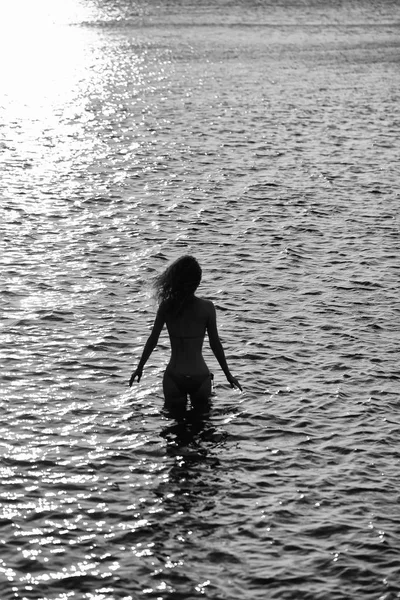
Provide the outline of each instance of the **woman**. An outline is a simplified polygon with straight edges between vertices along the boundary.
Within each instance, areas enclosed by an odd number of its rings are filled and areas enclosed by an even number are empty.
[[[195,296],[195,292],[201,281],[202,270],[196,259],[191,256],[183,256],[170,265],[155,281],[155,286],[159,307],[151,333],[145,345],[142,356],[136,369],[132,374],[129,383],[130,387],[136,378],[139,383],[144,366],[158,342],[159,336],[165,323],[171,340],[171,356],[163,378],[163,390],[167,407],[174,409],[185,409],[188,395],[194,408],[206,405],[211,395],[212,376],[203,358],[202,350],[205,334],[208,334],[210,346],[231,386],[242,390],[239,381],[230,373],[217,329],[215,308],[212,302]]]

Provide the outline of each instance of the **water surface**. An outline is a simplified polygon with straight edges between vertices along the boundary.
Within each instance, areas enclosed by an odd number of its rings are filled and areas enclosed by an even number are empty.
[[[1,46],[9,58],[1,64],[2,91],[0,95],[2,318],[1,529],[0,587],[2,599],[101,600],[152,598],[192,600],[337,599],[393,600],[400,597],[399,424],[399,116],[399,6],[393,2],[347,2],[336,8],[325,2],[170,2],[72,2],[62,10],[45,1],[3,14]],[[209,349],[204,352],[217,380],[211,414],[179,424],[163,413],[161,376],[168,357],[168,339],[164,333],[139,386],[126,387],[155,315],[149,285],[151,277],[184,252],[196,255],[204,269],[200,293],[214,301],[229,363],[245,388],[241,395],[229,389]]]

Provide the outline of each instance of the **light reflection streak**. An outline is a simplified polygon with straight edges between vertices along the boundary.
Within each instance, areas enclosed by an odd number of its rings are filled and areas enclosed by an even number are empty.
[[[77,565],[72,564],[69,568],[65,567],[60,571],[45,573],[34,575],[31,572],[21,576],[20,581],[25,583],[25,581],[36,584],[44,581],[61,580],[71,577],[83,576],[89,574],[95,576],[99,576],[98,563],[83,561],[76,564]],[[110,569],[115,570],[115,565],[111,565]]]
[[[62,3],[43,0],[33,3],[28,0],[5,2],[0,4],[0,53],[8,58],[0,63],[2,90],[0,97],[0,119],[3,125],[1,134],[5,141],[0,143],[3,150],[4,163],[10,174],[4,178],[4,189],[9,197],[16,197],[20,208],[32,214],[52,213],[63,204],[62,197],[51,194],[52,184],[57,180],[59,189],[63,188],[67,198],[73,197],[81,199],[82,193],[90,194],[88,180],[101,192],[105,170],[110,166],[110,153],[119,142],[119,136],[114,134],[115,129],[125,129],[128,136],[133,138],[126,155],[119,156],[112,178],[122,186],[129,177],[125,168],[133,163],[133,158],[140,145],[134,124],[129,121],[130,104],[135,102],[134,97],[145,84],[142,73],[144,57],[136,56],[130,67],[135,83],[133,93],[130,89],[120,93],[122,101],[117,106],[110,96],[110,91],[117,82],[124,87],[128,85],[125,79],[119,81],[120,71],[115,69],[115,64],[106,59],[98,44],[101,33],[91,28],[67,26],[75,21],[74,14],[80,14],[75,22],[85,21],[85,6],[77,0]],[[71,174],[87,163],[87,175],[84,182],[77,181]],[[90,132],[101,113],[102,131]],[[30,188],[29,193],[22,192],[26,188]]]
[[[29,119],[32,138],[48,133],[59,125],[59,114],[53,110],[58,106],[61,108],[72,99],[76,91],[76,84],[84,74],[88,60],[85,57],[87,42],[81,31],[68,28],[60,28],[41,22],[37,15],[34,23],[24,24],[15,16],[15,20],[18,24],[18,33],[13,27],[9,27],[9,16],[3,22],[0,50],[9,58],[1,63],[0,73],[5,91],[2,100],[5,122],[14,120],[18,117],[25,121]],[[14,140],[20,144],[26,137],[26,130],[22,139],[19,133],[19,129],[14,127],[8,133],[15,131]],[[8,7],[13,3],[7,3]]]

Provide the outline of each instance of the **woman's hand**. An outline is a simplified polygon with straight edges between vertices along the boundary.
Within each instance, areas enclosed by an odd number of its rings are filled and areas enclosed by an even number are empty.
[[[138,382],[139,382],[141,378],[143,370],[142,368],[138,367],[132,374],[130,379],[129,382],[129,387],[131,387],[135,379],[136,377]]]
[[[230,375],[226,377],[228,378],[227,379],[230,384],[232,388],[236,388],[240,390],[241,391],[243,391],[238,379],[231,375]]]

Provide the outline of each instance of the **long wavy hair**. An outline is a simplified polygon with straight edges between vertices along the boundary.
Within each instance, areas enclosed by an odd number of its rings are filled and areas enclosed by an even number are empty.
[[[202,274],[202,270],[199,264],[195,258],[186,254],[173,262],[165,271],[155,278],[154,285],[157,300],[167,313],[177,315],[182,311],[186,303],[193,295],[201,281]]]

